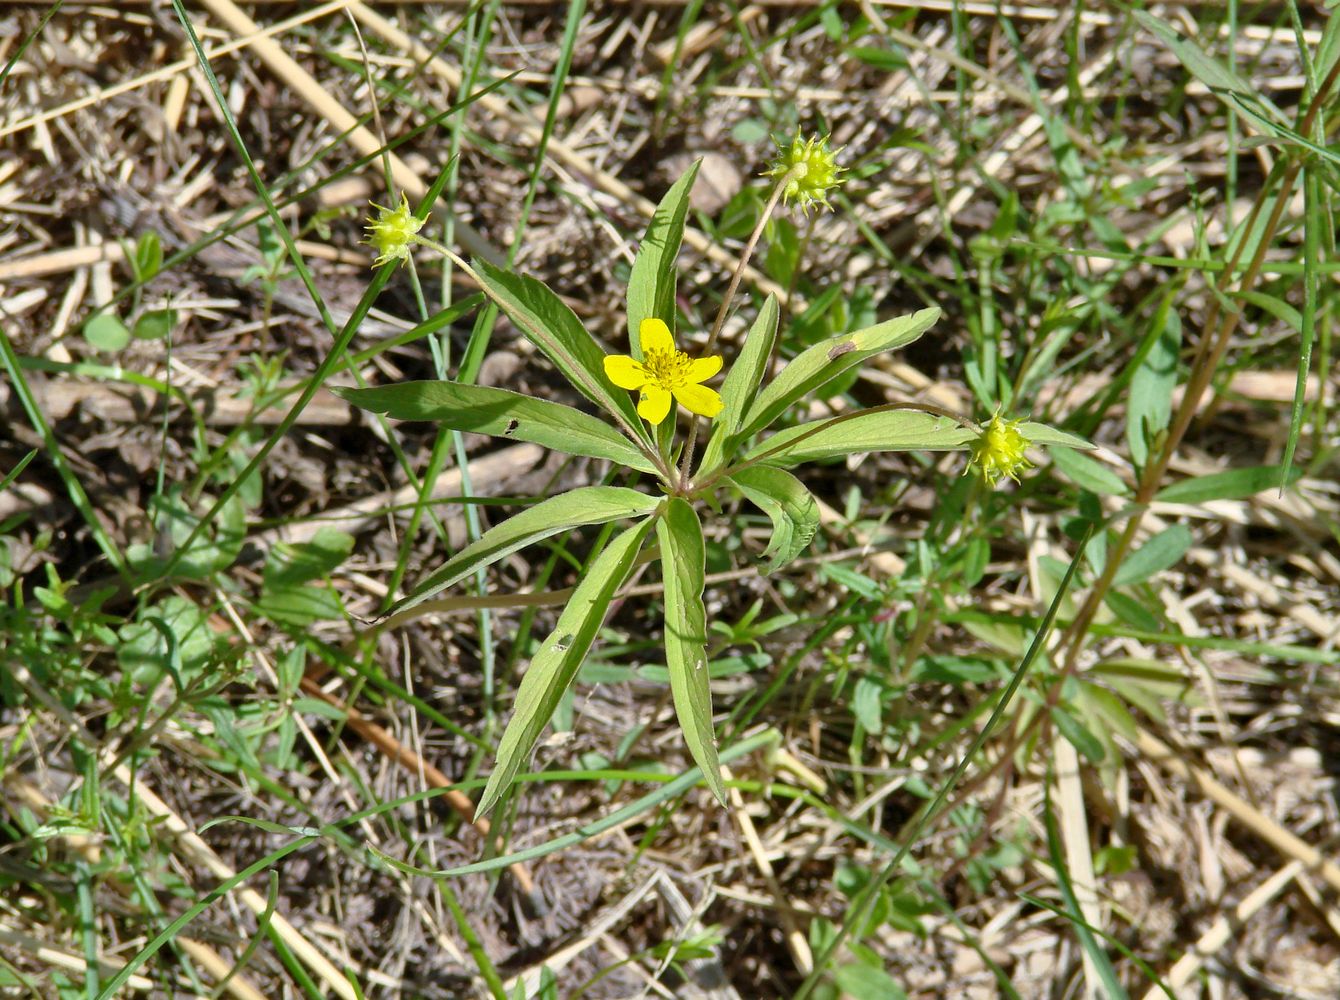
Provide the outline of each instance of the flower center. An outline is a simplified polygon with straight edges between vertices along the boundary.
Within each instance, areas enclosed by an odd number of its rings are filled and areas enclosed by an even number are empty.
[[[668,391],[684,386],[688,381],[688,376],[691,360],[686,353],[676,350],[651,349],[645,352],[642,363],[645,370],[660,387]]]

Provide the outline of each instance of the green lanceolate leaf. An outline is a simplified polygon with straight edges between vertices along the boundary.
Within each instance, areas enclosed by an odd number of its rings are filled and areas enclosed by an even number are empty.
[[[1056,467],[1078,486],[1095,494],[1119,496],[1130,494],[1129,488],[1121,478],[1107,466],[1089,457],[1069,450],[1061,449],[1051,453],[1051,457]]]
[[[810,545],[819,524],[819,508],[814,498],[798,479],[782,469],[759,465],[737,471],[730,479],[750,501],[769,517],[773,525],[773,534],[763,557],[770,559],[769,571],[775,571],[795,558]]]
[[[753,403],[759,387],[766,376],[769,360],[772,355],[778,332],[779,306],[775,296],[769,295],[747,334],[740,352],[723,381],[721,392],[724,407],[713,423],[713,432],[703,456],[700,475],[709,475],[728,459],[745,414]]]
[[[1096,447],[1086,439],[1062,430],[1057,429],[1044,424],[1028,421],[1021,421],[1016,429],[1033,445],[1068,448],[1078,450],[1091,450]]]
[[[939,308],[929,308],[848,334],[839,335],[809,348],[793,359],[759,395],[747,412],[740,434],[745,437],[766,427],[793,403],[876,354],[903,346],[915,340],[931,326],[940,315]]]
[[[603,369],[604,350],[565,303],[543,283],[527,276],[510,273],[481,260],[475,260],[474,267],[484,289],[518,327],[551,361],[576,389],[592,401],[620,419],[627,429],[640,436],[645,435],[645,430],[628,392],[617,389],[606,379]]]
[[[655,466],[622,435],[604,421],[574,408],[502,389],[447,381],[423,380],[365,389],[332,388],[333,392],[358,407],[382,413],[401,420],[432,420],[452,430],[487,434],[516,441],[532,442],[567,454],[606,459],[640,471],[655,473]]]
[[[703,598],[705,567],[705,546],[699,519],[689,503],[679,498],[670,498],[664,516],[655,521],[663,568],[665,611],[664,646],[676,713],[690,753],[704,775],[708,786],[724,806],[726,801],[715,742],[706,651],[706,616]]]
[[[477,810],[476,818],[489,812],[526,762],[535,743],[579,669],[599,629],[614,595],[627,577],[646,538],[651,522],[647,520],[618,535],[592,563],[559,617],[557,625],[533,657],[517,691],[513,713],[500,743],[495,764]]]
[[[1302,469],[1292,468],[1284,475],[1281,466],[1260,466],[1242,468],[1191,478],[1174,483],[1158,491],[1154,496],[1155,501],[1174,503],[1197,504],[1215,500],[1243,499],[1270,488],[1290,485],[1302,477]]]
[[[1193,542],[1193,538],[1189,530],[1183,525],[1175,524],[1154,535],[1126,558],[1112,580],[1112,587],[1122,587],[1144,581],[1170,568],[1180,561]]]
[[[651,219],[636,256],[630,275],[627,294],[627,318],[631,353],[634,358],[641,360],[640,326],[643,319],[658,318],[674,329],[677,264],[689,202],[688,197],[698,173],[701,161],[694,163],[663,197]]]
[[[900,410],[866,412],[822,421],[810,422],[785,429],[759,443],[743,457],[747,460],[763,460],[773,465],[788,466],[814,460],[867,452],[913,450],[942,451],[966,449],[977,436],[976,432],[947,417],[916,410]]]
[[[544,501],[519,513],[485,532],[478,540],[456,553],[438,570],[418,585],[412,593],[395,604],[378,620],[383,620],[420,604],[475,572],[534,542],[578,526],[596,524],[647,515],[660,503],[656,498],[622,487],[593,486],[576,489]]]
[[[1127,408],[1127,438],[1132,458],[1138,467],[1143,467],[1148,456],[1150,444],[1160,432],[1167,428],[1171,414],[1172,392],[1176,385],[1182,332],[1180,318],[1174,308],[1170,293],[1160,305],[1152,328],[1146,339],[1149,346],[1141,345],[1145,355],[1131,377]]]

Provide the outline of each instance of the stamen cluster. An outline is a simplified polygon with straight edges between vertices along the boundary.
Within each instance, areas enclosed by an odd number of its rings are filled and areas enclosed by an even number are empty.
[[[984,427],[976,441],[972,443],[970,467],[976,467],[988,484],[994,485],[999,479],[1007,477],[1019,483],[1019,472],[1034,467],[1024,454],[1031,442],[1018,428],[1021,420],[1005,421],[997,412]]]

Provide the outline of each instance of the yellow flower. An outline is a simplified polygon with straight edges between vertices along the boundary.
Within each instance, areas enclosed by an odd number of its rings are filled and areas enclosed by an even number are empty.
[[[375,219],[369,218],[366,228],[368,236],[364,242],[377,250],[378,254],[374,262],[374,267],[392,261],[407,261],[417,233],[425,221],[415,217],[411,211],[407,198],[402,191],[400,207],[394,210],[372,203],[380,212]]]
[[[1024,454],[1031,441],[1018,430],[1021,420],[1004,421],[998,411],[985,426],[976,441],[971,444],[971,457],[970,466],[978,468],[986,482],[993,485],[1002,477],[1007,477],[1019,482],[1018,472],[1033,467]]]
[[[669,413],[672,397],[694,413],[713,419],[721,410],[724,404],[717,392],[700,384],[716,375],[722,367],[722,356],[716,355],[691,360],[684,352],[677,350],[667,325],[660,319],[650,318],[642,320],[639,329],[643,358],[641,362],[624,355],[605,356],[604,367],[607,377],[619,388],[640,391],[639,415],[653,425],[659,425]]]
[[[841,150],[828,150],[828,136],[816,137],[804,140],[798,130],[795,138],[789,142],[783,140],[778,142],[778,155],[765,175],[778,178],[790,175],[782,195],[786,203],[797,203],[806,214],[813,204],[820,204],[832,210],[826,195],[844,181],[838,175],[845,170],[836,164],[836,153]]]

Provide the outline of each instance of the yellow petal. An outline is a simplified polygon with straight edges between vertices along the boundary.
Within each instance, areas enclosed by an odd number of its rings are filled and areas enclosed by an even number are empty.
[[[716,375],[722,368],[723,360],[720,354],[693,360],[689,366],[685,378],[688,383],[699,383],[704,382]]]
[[[644,356],[651,351],[673,352],[675,348],[672,336],[665,322],[657,318],[649,318],[642,321],[639,328],[640,344]]]
[[[648,380],[648,376],[642,365],[629,356],[621,355],[606,355],[603,361],[605,374],[610,381],[620,388],[631,390],[640,389]]]
[[[642,388],[642,398],[637,408],[639,415],[653,425],[659,425],[665,418],[669,412],[671,404],[671,393],[654,383],[649,383]]]
[[[701,385],[684,385],[673,390],[674,397],[683,405],[692,412],[712,419],[723,409],[723,402],[720,396],[716,391]]]

